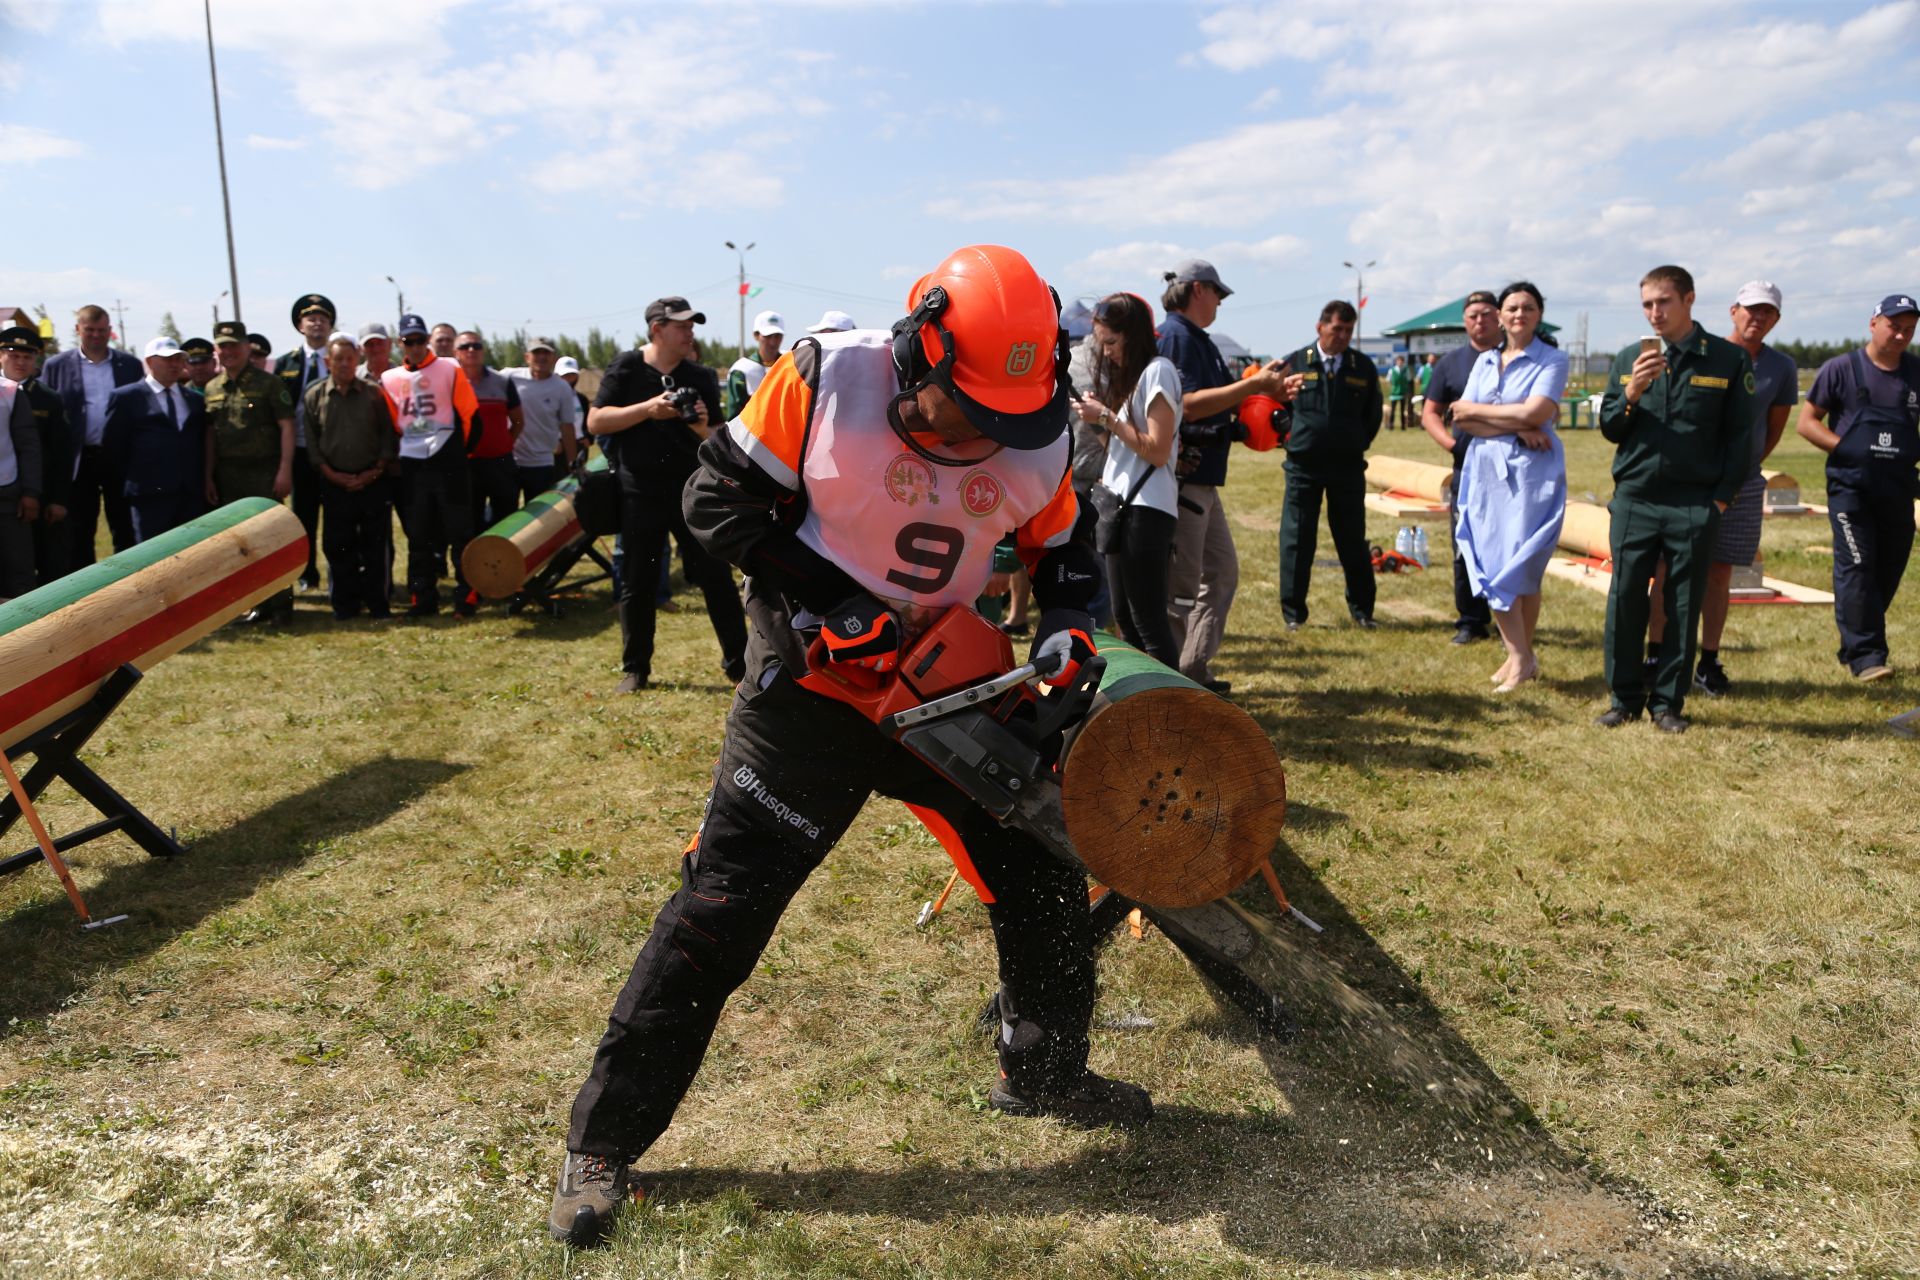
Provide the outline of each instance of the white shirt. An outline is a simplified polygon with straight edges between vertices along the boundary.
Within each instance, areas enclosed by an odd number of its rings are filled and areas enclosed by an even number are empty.
[[[1316,341],[1316,350],[1326,369],[1325,377],[1330,380],[1338,374],[1340,365],[1344,357],[1344,352],[1339,355],[1329,355]]]
[[[551,467],[559,450],[563,424],[574,425],[578,436],[578,401],[572,387],[556,374],[536,380],[528,369],[517,367],[498,371],[513,382],[523,413],[523,428],[513,452],[516,464],[525,467]]]
[[[111,362],[111,351],[98,362],[90,360],[82,353],[80,360],[85,406],[85,445],[98,446],[102,439],[107,399],[115,388]]]
[[[187,406],[178,383],[165,388],[149,374],[142,380],[155,398],[157,410],[167,416],[177,431],[184,429],[187,418]]]
[[[1157,357],[1144,369],[1128,402],[1122,406],[1120,417],[1143,433],[1150,433],[1149,411],[1156,398],[1163,400],[1172,408],[1176,437],[1182,419],[1181,384],[1177,368],[1165,357]],[[1124,502],[1150,464],[1122,442],[1117,435],[1110,435],[1101,484]],[[1177,517],[1177,482],[1170,466],[1160,465],[1140,488],[1133,503]]]

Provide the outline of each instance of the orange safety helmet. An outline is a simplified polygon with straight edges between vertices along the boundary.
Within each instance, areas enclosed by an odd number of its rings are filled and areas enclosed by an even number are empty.
[[[1285,436],[1279,428],[1284,406],[1276,399],[1260,392],[1246,397],[1237,409],[1236,416],[1249,430],[1245,442],[1251,450],[1266,452],[1285,442]],[[1261,371],[1259,365],[1251,365],[1243,372],[1242,379],[1251,378]]]
[[[1069,399],[1058,298],[1023,255],[1002,245],[973,245],[958,250],[912,286],[906,301],[911,314],[894,325],[894,360],[906,391],[932,381],[943,388],[982,435],[1013,449],[1039,449],[1051,444],[1066,429]]]

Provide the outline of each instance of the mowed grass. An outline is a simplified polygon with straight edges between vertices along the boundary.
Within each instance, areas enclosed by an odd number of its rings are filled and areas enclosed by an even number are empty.
[[[75,873],[97,915],[130,912],[128,923],[83,935],[45,867],[0,882],[0,1274],[10,1276],[1314,1276],[1910,1274],[1920,1266],[1915,992],[1919,749],[1883,724],[1920,701],[1920,679],[1855,687],[1836,664],[1829,608],[1735,607],[1725,654],[1736,694],[1690,702],[1691,734],[1597,730],[1603,595],[1549,579],[1542,627],[1543,682],[1505,699],[1487,693],[1495,651],[1447,645],[1452,613],[1442,525],[1433,572],[1382,579],[1377,634],[1348,626],[1336,567],[1316,570],[1312,622],[1285,637],[1275,601],[1279,459],[1239,452],[1229,492],[1244,574],[1220,671],[1285,757],[1292,810],[1279,865],[1298,903],[1329,927],[1305,973],[1344,972],[1393,1035],[1355,1026],[1311,976],[1291,985],[1304,1033],[1291,1045],[1265,1041],[1151,930],[1105,949],[1093,1063],[1152,1088],[1161,1116],[1140,1138],[1001,1118],[984,1107],[993,1058],[974,1020],[995,979],[985,914],[963,891],[925,932],[912,919],[947,874],[939,849],[896,804],[876,802],[801,895],[754,977],[733,1002],[680,1119],[643,1165],[657,1192],[604,1252],[575,1255],[545,1240],[544,1218],[569,1106],[611,1002],[697,824],[728,700],[697,594],[662,621],[660,688],[612,701],[618,630],[599,586],[564,616],[333,626],[313,599],[287,633],[223,632],[157,668],[98,737],[88,758],[192,850],[165,863],[114,837],[76,852]],[[1824,519],[1769,521],[1768,571],[1813,586],[1828,581]],[[1606,444],[1588,430],[1568,438],[1574,496],[1608,494]],[[1892,621],[1895,664],[1920,663],[1920,587],[1911,584]],[[1795,440],[1776,459],[1819,499],[1819,459]],[[1433,460],[1423,435],[1388,433],[1378,450]],[[46,809],[58,831],[88,820],[65,794]]]

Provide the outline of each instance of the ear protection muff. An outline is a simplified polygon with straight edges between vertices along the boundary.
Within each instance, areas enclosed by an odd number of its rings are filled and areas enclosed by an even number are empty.
[[[951,364],[953,357],[952,337],[937,321],[949,305],[949,298],[943,287],[935,285],[928,289],[910,314],[895,322],[892,328],[892,361],[904,389],[916,386],[932,375],[934,365],[927,355],[921,336],[923,330],[930,322],[938,327],[943,347],[943,363]]]

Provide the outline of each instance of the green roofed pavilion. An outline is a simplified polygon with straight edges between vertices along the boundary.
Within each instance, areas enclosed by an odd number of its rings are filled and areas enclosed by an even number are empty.
[[[1418,334],[1457,332],[1464,334],[1464,310],[1467,294],[1458,299],[1400,323],[1380,330],[1383,337],[1406,337]],[[1558,326],[1542,321],[1540,331],[1553,334],[1558,331]]]

